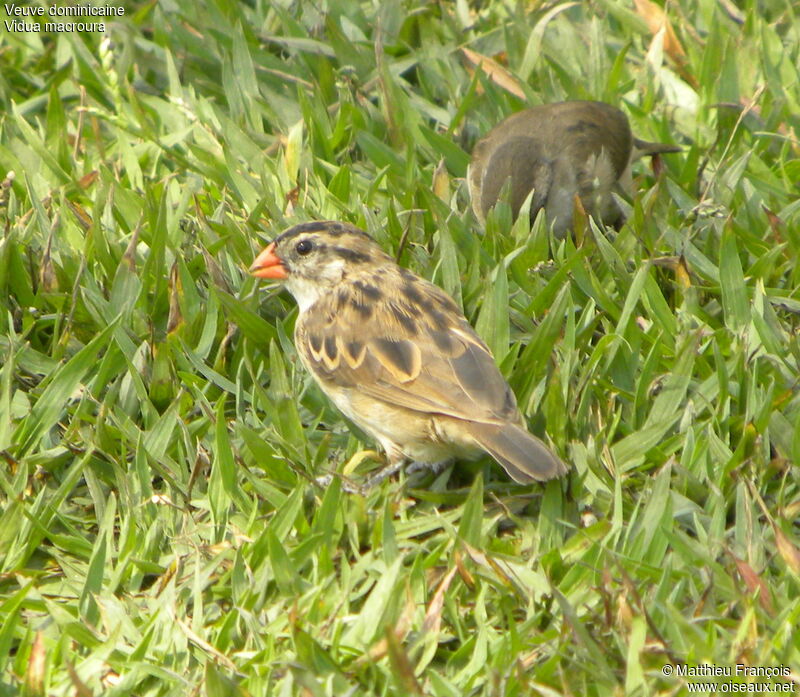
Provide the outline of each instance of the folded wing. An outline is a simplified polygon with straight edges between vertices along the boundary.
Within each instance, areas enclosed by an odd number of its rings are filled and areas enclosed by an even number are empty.
[[[454,302],[440,289],[424,280],[407,276],[395,284],[402,290],[395,295],[361,297],[361,290],[355,284],[347,297],[333,295],[321,300],[326,306],[299,319],[296,334],[297,341],[314,371],[324,381],[329,381],[340,387],[355,388],[370,396],[416,411],[438,413],[472,421],[499,422],[520,420],[514,396],[498,369],[487,347],[463,317]],[[368,308],[368,321],[364,320]]]

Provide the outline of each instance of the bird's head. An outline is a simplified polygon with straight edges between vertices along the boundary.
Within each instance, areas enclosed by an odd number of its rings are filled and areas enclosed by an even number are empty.
[[[349,276],[358,275],[371,271],[377,265],[394,262],[368,234],[349,224],[332,221],[318,221],[294,226],[280,235],[257,256],[249,270],[255,277],[282,281],[296,299],[302,311],[308,308],[322,295],[329,292]]]

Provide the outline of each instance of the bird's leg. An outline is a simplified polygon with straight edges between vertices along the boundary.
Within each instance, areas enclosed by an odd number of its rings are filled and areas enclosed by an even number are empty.
[[[354,493],[364,495],[370,490],[405,467],[406,474],[411,474],[422,471],[430,471],[436,476],[446,469],[453,462],[453,458],[447,458],[437,462],[431,463],[416,461],[409,462],[405,457],[399,457],[379,469],[373,474],[361,485],[357,485],[347,478],[340,475],[324,475],[316,478],[315,483],[323,488],[328,486],[332,480],[333,476],[339,476],[341,483],[341,489],[347,493]]]
[[[329,485],[335,475],[340,479],[342,490],[347,493],[364,495],[375,486],[379,484],[385,479],[400,471],[407,462],[407,458],[400,455],[389,460],[388,464],[381,467],[374,473],[366,479],[364,483],[360,485],[354,483],[345,476],[338,474],[328,474],[316,478],[315,483],[323,488]]]
[[[412,474],[421,471],[431,471],[436,476],[446,469],[453,461],[453,457],[449,458],[446,458],[440,461],[432,463],[429,463],[417,461],[410,462],[406,469],[406,474]]]
[[[397,472],[402,469],[406,462],[406,458],[398,458],[388,464],[380,469],[366,480],[360,487],[362,493],[369,490]]]

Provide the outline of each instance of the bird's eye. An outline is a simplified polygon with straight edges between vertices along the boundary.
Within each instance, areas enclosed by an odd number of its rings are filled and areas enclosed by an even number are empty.
[[[312,251],[313,247],[313,243],[307,239],[303,239],[297,243],[296,248],[296,252],[301,255],[306,255]]]

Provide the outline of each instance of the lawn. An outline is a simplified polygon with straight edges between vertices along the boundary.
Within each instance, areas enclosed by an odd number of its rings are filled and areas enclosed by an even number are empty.
[[[588,697],[710,694],[700,683],[718,679],[720,691],[800,691],[800,67],[800,12],[790,0],[668,0],[663,7],[641,0],[491,2],[154,0],[126,3],[124,16],[81,18],[106,22],[106,32],[31,33],[0,27],[0,696],[154,696],[561,695]],[[517,486],[488,457],[434,475],[399,475],[362,496],[344,492],[341,478],[359,480],[380,463],[372,442],[345,422],[300,366],[291,339],[296,308],[291,296],[246,272],[258,250],[287,226],[313,219],[342,219],[366,229],[401,262],[451,293],[493,351],[534,433],[548,440],[570,467],[568,478],[543,485]],[[622,107],[638,137],[679,144],[683,151],[636,164],[627,224],[615,232],[582,220],[568,240],[553,240],[542,220],[512,222],[508,206],[498,206],[481,227],[470,209],[465,178],[471,147],[493,124],[525,104],[596,98]],[[327,488],[314,479],[333,472]]]

